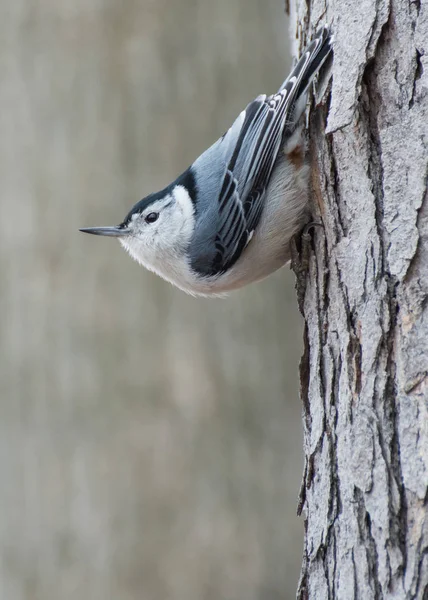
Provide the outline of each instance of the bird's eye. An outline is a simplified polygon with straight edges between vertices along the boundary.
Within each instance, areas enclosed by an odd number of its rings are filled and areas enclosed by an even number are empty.
[[[152,212],[145,217],[145,222],[151,224],[149,223],[154,223],[158,218],[160,213]]]

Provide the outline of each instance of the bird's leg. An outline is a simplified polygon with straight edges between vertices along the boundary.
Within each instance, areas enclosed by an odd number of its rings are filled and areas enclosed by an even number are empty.
[[[307,284],[306,280],[309,267],[309,263],[311,240],[310,230],[317,226],[322,226],[322,224],[314,221],[307,224],[302,231],[296,234],[291,238],[290,243],[291,261],[290,266],[296,277],[295,290],[296,288],[297,299],[300,312],[303,316],[304,302]]]

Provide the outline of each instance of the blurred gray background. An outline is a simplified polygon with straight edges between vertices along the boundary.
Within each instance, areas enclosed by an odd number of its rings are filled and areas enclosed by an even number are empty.
[[[133,263],[115,241],[81,235],[77,227],[118,223],[133,204],[143,196],[166,185],[225,130],[250,100],[261,92],[274,92],[285,77],[289,63],[289,38],[282,0],[14,0],[0,5],[0,143],[1,197],[0,240],[1,304],[0,385],[0,600],[286,600],[294,598],[301,556],[302,524],[295,514],[302,467],[300,409],[297,386],[302,325],[295,306],[294,281],[288,269],[225,300],[198,300],[186,296]]]

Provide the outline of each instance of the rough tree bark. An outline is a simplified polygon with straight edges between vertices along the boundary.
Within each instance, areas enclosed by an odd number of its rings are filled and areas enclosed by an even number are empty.
[[[311,113],[309,122],[314,211],[325,227],[316,228],[304,302],[305,350],[301,363],[301,392],[304,405],[304,438],[305,466],[300,505],[306,517],[304,556],[298,595],[299,599],[427,599],[428,595],[428,215],[427,187],[428,167],[428,3],[424,0],[335,0],[296,0],[292,17],[298,52],[321,23],[332,23],[335,35],[335,51],[331,78],[324,76],[323,102]]]

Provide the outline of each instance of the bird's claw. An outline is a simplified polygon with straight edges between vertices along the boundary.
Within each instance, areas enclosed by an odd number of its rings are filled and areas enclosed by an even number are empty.
[[[311,243],[312,237],[310,233],[311,229],[318,226],[322,228],[322,223],[314,221],[307,224],[303,229],[303,230],[293,236],[290,241],[291,262],[290,266],[296,277],[295,287],[299,309],[302,315],[304,314],[304,302],[307,284],[307,275],[309,268],[309,263]]]

